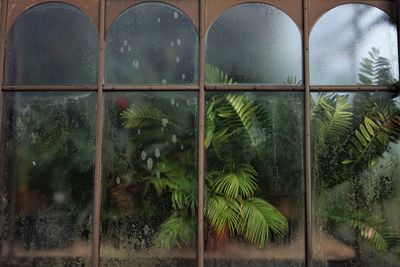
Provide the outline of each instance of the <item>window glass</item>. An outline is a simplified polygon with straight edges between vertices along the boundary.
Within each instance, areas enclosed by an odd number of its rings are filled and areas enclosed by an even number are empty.
[[[197,82],[198,48],[198,35],[196,30],[190,19],[179,10],[171,6],[160,3],[145,3],[132,7],[126,11],[115,20],[108,31],[106,43],[106,83],[111,84],[153,84],[157,85],[168,84],[192,84]]]
[[[296,84],[301,83],[302,77],[302,62],[301,37],[300,32],[297,26],[290,17],[280,10],[270,5],[254,3],[238,5],[227,10],[213,23],[208,31],[206,39],[206,55],[207,69],[211,67],[215,67],[222,73],[227,74],[234,79],[236,83],[245,84]],[[207,83],[211,84],[220,83],[227,83],[216,79],[206,70]]]
[[[335,8],[324,14],[314,27],[311,33],[310,42],[311,83],[317,85],[334,85],[379,84],[383,85],[393,83],[398,77],[398,67],[397,32],[395,22],[385,13],[377,8],[363,4],[346,4]]]
[[[400,100],[389,93],[312,93],[312,135],[314,166],[314,219],[315,223],[314,236],[314,255],[318,266],[336,266],[339,262],[345,266],[399,266],[398,252],[399,250],[400,216],[398,208],[400,201],[400,145],[399,141],[400,129]]]
[[[6,92],[5,97],[5,134],[3,163],[0,182],[1,205],[0,226],[1,249],[0,266],[75,266],[88,265],[91,249],[92,227],[92,206],[95,139],[96,97],[94,93],[22,93]]]
[[[303,97],[301,93],[289,93],[254,92],[250,93],[211,93],[207,95],[206,140],[207,170],[205,184],[205,232],[206,266],[275,266],[304,266],[305,247],[304,234],[304,192],[303,153]]]
[[[197,94],[193,92],[130,92],[128,93],[108,93],[106,97],[106,110],[103,171],[103,201],[102,205],[101,260],[103,266],[196,266],[197,202]]]
[[[96,26],[87,15],[78,9],[69,5],[58,3],[47,3],[35,6],[27,11],[19,17],[8,33],[6,53],[6,71],[5,80],[7,84],[95,84],[97,81],[97,62],[98,46]]]

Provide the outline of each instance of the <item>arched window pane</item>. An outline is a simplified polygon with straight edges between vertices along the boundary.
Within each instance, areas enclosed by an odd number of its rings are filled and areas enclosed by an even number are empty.
[[[22,15],[13,26],[8,34],[6,56],[6,74],[5,78],[7,84],[92,84],[96,83],[97,77],[97,64],[98,44],[96,27],[89,17],[78,9],[69,5],[58,3],[49,3],[45,4],[41,4],[30,9]]]
[[[363,4],[347,4],[335,8],[324,15],[317,23],[311,33],[310,42],[311,83],[318,85],[343,85],[366,84],[391,84],[398,76],[397,33],[394,21],[385,13],[377,8]]]
[[[113,23],[108,32],[106,43],[106,83],[111,84],[189,84],[196,83],[197,79],[198,49],[198,39],[197,32],[189,18],[179,10],[166,4],[156,3],[146,3],[130,8],[125,12]]]
[[[235,79],[238,83],[245,84],[253,83],[260,84],[274,84],[297,83],[302,79],[302,64],[301,35],[296,25],[290,17],[280,10],[269,5],[253,3],[236,6],[226,11],[213,23],[208,32],[206,43],[206,60],[209,65],[217,67],[219,71],[227,74]],[[207,68],[207,82],[213,84],[219,84],[229,82],[222,79],[215,79],[214,71],[209,71],[215,68]]]

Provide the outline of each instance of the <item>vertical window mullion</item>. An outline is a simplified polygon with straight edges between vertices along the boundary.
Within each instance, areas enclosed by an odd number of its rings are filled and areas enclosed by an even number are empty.
[[[100,0],[99,9],[99,46],[98,44],[99,50],[98,77],[97,100],[96,132],[95,176],[94,185],[93,229],[92,254],[91,252],[92,267],[98,267],[100,259],[100,245],[101,201],[102,179],[102,156],[103,134],[104,108],[104,102],[103,89],[104,83],[105,47],[105,0]]]
[[[199,32],[200,36],[199,41],[200,41],[199,50],[199,83],[198,106],[198,155],[198,192],[197,237],[197,259],[198,267],[204,267],[204,197],[205,165],[205,148],[204,144],[205,128],[205,54],[205,0],[199,0]]]
[[[313,230],[312,216],[312,178],[311,147],[311,128],[310,124],[311,119],[310,110],[311,105],[310,84],[309,50],[309,0],[303,0],[303,53],[304,67],[303,71],[304,75],[304,83],[305,89],[304,94],[304,147],[304,159],[305,181],[305,199],[306,227],[305,231],[306,235],[305,237],[306,245],[305,249],[306,255],[306,263],[308,267],[313,267],[313,238],[312,234]]]

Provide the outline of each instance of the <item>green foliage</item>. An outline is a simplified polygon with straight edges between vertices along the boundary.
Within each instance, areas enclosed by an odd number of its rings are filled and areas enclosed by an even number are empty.
[[[207,83],[210,84],[226,84],[230,85],[233,84],[233,80],[225,73],[217,67],[213,65],[207,64],[206,65],[205,74]]]
[[[395,83],[396,81],[393,76],[391,65],[388,59],[384,57],[380,56],[380,52],[378,48],[372,47],[371,51],[369,51],[369,57],[363,58],[361,65],[360,71],[358,76],[361,84],[368,85],[387,85]]]

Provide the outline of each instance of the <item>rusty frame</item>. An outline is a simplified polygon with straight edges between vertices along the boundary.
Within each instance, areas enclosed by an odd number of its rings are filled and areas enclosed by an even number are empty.
[[[205,250],[204,252],[204,193],[205,159],[204,136],[205,120],[205,95],[207,91],[296,91],[304,93],[304,195],[306,228],[305,235],[305,256],[306,266],[310,267],[314,266],[313,253],[314,247],[313,240],[312,193],[313,189],[310,120],[311,92],[329,91],[334,92],[342,91],[353,92],[379,92],[400,91],[394,86],[368,86],[360,85],[338,86],[322,86],[310,84],[309,55],[309,37],[311,29],[322,15],[333,7],[348,3],[364,3],[380,8],[397,21],[398,33],[398,45],[400,41],[400,0],[338,0],[332,1],[310,0],[258,0],[254,1],[236,0],[175,0],[155,1],[169,4],[183,11],[192,21],[199,32],[199,85],[104,85],[105,53],[105,39],[106,31],[114,20],[127,9],[135,5],[146,2],[155,2],[150,0],[127,0],[123,1],[113,0],[67,0],[63,1],[35,0],[20,1],[16,0],[1,0],[0,64],[0,127],[3,122],[3,94],[7,91],[97,91],[96,140],[94,189],[93,206],[93,226],[91,256],[91,267],[98,267],[100,263],[100,241],[102,174],[102,154],[104,111],[104,93],[111,91],[198,91],[198,180],[197,257],[197,267],[204,267]],[[207,30],[216,18],[225,10],[236,5],[249,2],[266,3],[281,9],[292,18],[301,31],[303,39],[303,76],[304,85],[293,86],[277,85],[206,85],[204,69],[205,65],[205,41]],[[6,37],[8,31],[18,17],[26,10],[32,6],[47,2],[63,2],[77,7],[84,11],[95,23],[98,28],[99,38],[98,43],[99,49],[98,84],[92,85],[4,85],[4,61]],[[0,144],[2,144],[2,138],[3,126],[0,132]],[[0,145],[0,161],[4,153]],[[0,163],[0,181],[3,175]],[[400,55],[400,44],[398,49]]]

